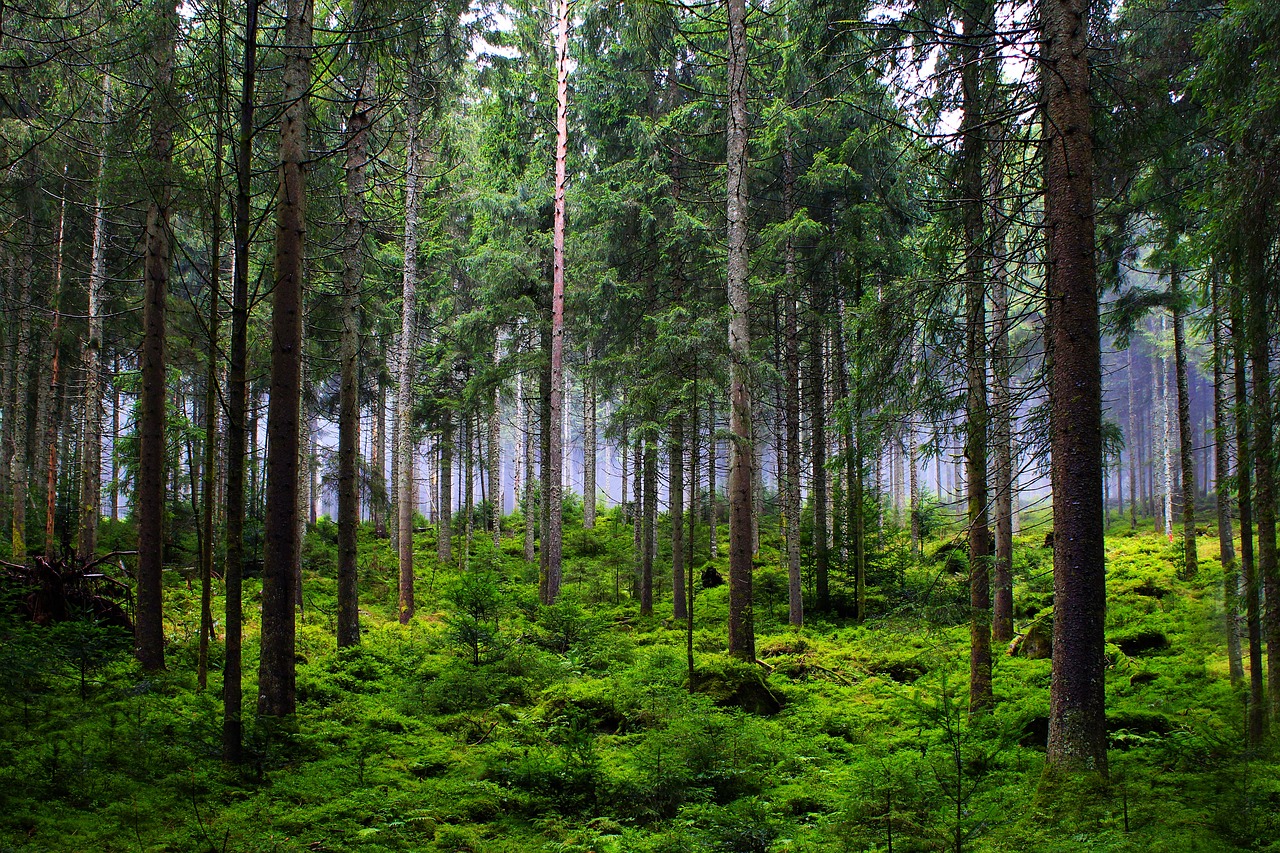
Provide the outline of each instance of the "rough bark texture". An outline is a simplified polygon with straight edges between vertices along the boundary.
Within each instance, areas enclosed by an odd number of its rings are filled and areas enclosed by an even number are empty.
[[[415,610],[413,547],[414,474],[413,449],[413,403],[414,353],[417,336],[417,261],[418,246],[417,223],[419,200],[420,163],[422,142],[419,132],[420,107],[416,86],[409,96],[408,136],[406,155],[406,183],[402,278],[402,317],[397,384],[397,500],[398,609],[400,624],[406,624],[413,618]]]
[[[104,144],[99,153],[87,289],[87,331],[82,354],[85,378],[83,447],[79,501],[79,530],[77,542],[77,557],[86,562],[96,551],[98,523],[101,514],[102,400],[102,342],[103,324],[100,293],[105,283],[106,237],[106,213],[103,198],[106,169],[106,150]],[[104,74],[102,108],[104,119],[109,115],[109,75]]]
[[[584,473],[583,498],[584,502],[584,529],[594,529],[596,524],[597,506],[596,494],[597,490],[596,468],[597,464],[597,432],[596,415],[597,410],[596,379],[589,373],[584,379],[583,410],[583,439]]]
[[[1039,0],[1045,105],[1045,218],[1048,231],[1047,276],[1051,355],[1051,472],[1054,512],[1054,569],[1055,602],[1048,762],[1058,769],[1107,771],[1104,681],[1105,562],[1102,507],[1101,378],[1093,187],[1093,136],[1090,109],[1086,0]]]
[[[673,617],[679,621],[687,617],[685,596],[684,499],[684,417],[681,413],[672,421],[671,442],[669,450],[670,484],[669,488],[672,550]]]
[[[503,511],[502,503],[503,493],[501,482],[500,411],[500,388],[495,384],[491,397],[488,418],[487,431],[488,501],[489,513],[488,524],[494,547],[500,546],[501,526]],[[493,362],[496,370],[499,361],[498,352],[498,345],[495,340],[493,355]]]
[[[657,483],[657,453],[656,442],[651,430],[646,430],[643,446],[642,460],[643,480],[641,558],[640,614],[645,617],[653,614],[653,573],[655,557],[654,536],[656,525]]]
[[[992,684],[990,568],[992,557],[988,513],[988,432],[986,303],[986,230],[984,224],[984,198],[983,161],[985,154],[985,135],[982,126],[987,117],[983,99],[983,75],[990,39],[990,22],[994,13],[989,1],[971,0],[963,6],[962,83],[963,107],[960,156],[966,316],[966,415],[965,449],[970,590],[970,654],[969,709],[971,714],[985,710],[993,703]]]
[[[826,446],[826,410],[825,379],[823,367],[823,330],[816,311],[810,314],[811,332],[807,387],[810,397],[809,404],[812,477],[810,498],[814,511],[814,524],[812,536],[812,546],[816,591],[816,610],[824,615],[830,612],[828,533],[828,492]]]
[[[1006,644],[1013,639],[1013,466],[1012,425],[1014,413],[1011,389],[1012,364],[1009,339],[1010,329],[1009,305],[1004,258],[1006,251],[1006,229],[999,201],[1001,181],[994,175],[991,183],[997,187],[991,200],[995,210],[991,279],[994,334],[992,346],[994,422],[992,426],[994,506],[994,609],[992,623],[992,637],[994,642]],[[1002,165],[996,157],[994,168],[998,177]]]
[[[1267,701],[1272,719],[1280,715],[1280,568],[1277,564],[1276,501],[1273,448],[1274,444],[1269,336],[1271,331],[1269,285],[1265,273],[1265,256],[1260,248],[1247,262],[1250,278],[1248,293],[1248,333],[1252,392],[1253,444],[1256,490],[1254,498],[1257,530],[1257,569],[1262,581],[1264,598],[1267,604],[1263,626],[1267,648]]]
[[[1233,302],[1231,325],[1234,377],[1237,494],[1241,545],[1241,568],[1243,572],[1249,665],[1249,682],[1247,708],[1247,727],[1250,745],[1256,746],[1265,742],[1268,732],[1268,711],[1266,703],[1263,664],[1261,584],[1254,557],[1253,538],[1252,477],[1252,443],[1250,439],[1250,414],[1248,408],[1246,360],[1247,340],[1245,333],[1242,300],[1238,293]]]
[[[803,593],[800,554],[800,390],[796,258],[794,241],[789,234],[784,251],[784,306],[785,462],[785,479],[782,485],[782,497],[787,553],[789,602],[788,615],[789,624],[796,626],[803,624]],[[794,157],[788,136],[783,152],[783,180],[784,214],[789,221],[795,214],[794,190],[795,174]]]
[[[754,439],[751,420],[748,253],[748,157],[746,0],[728,0],[727,90],[728,112],[727,143],[727,284],[729,308],[730,400],[730,432],[732,437],[728,487],[729,509],[729,654],[748,660],[755,658],[752,588],[751,523],[753,511],[752,443]]]
[[[550,433],[549,454],[545,464],[550,468],[547,521],[543,546],[546,554],[547,568],[543,603],[552,605],[559,596],[562,574],[562,530],[563,452],[560,426],[564,388],[563,359],[564,325],[564,284],[566,212],[565,203],[567,148],[568,53],[569,0],[556,0],[556,67],[557,71],[555,177],[553,207],[553,241],[550,409],[549,427]]]
[[[49,340],[51,355],[49,379],[49,413],[44,430],[46,457],[44,548],[44,557],[50,561],[54,558],[55,532],[57,509],[57,480],[59,451],[58,430],[60,418],[56,406],[63,398],[61,380],[61,342],[64,247],[66,215],[65,188],[66,167],[64,165],[64,183],[55,242],[54,281],[51,305],[53,315]],[[67,407],[63,401],[61,408],[65,412]]]
[[[1210,291],[1212,308],[1211,329],[1213,368],[1213,420],[1216,515],[1221,566],[1223,570],[1225,625],[1227,641],[1230,677],[1233,687],[1239,688],[1244,678],[1240,637],[1239,605],[1240,575],[1234,550],[1229,481],[1230,475],[1229,428],[1225,390],[1226,377],[1219,275],[1214,270],[1211,274]]]
[[[1198,568],[1195,516],[1196,482],[1188,384],[1188,370],[1183,311],[1178,301],[1180,297],[1180,272],[1175,266],[1170,273],[1170,290],[1174,297],[1172,313],[1174,345],[1177,416],[1179,437],[1179,457],[1181,473],[1183,540],[1186,577],[1191,578],[1197,574]]]
[[[444,413],[439,446],[439,512],[437,544],[437,556],[441,563],[449,563],[452,559],[452,516],[453,485],[452,473],[454,462],[455,436],[455,426],[453,413],[448,411]]]
[[[292,716],[296,710],[295,625],[296,567],[300,552],[299,530],[302,373],[303,281],[306,240],[306,186],[308,95],[311,83],[312,0],[289,0],[286,11],[284,42],[284,113],[280,130],[279,185],[276,202],[275,281],[272,315],[272,351],[267,436],[267,469],[262,600],[262,649],[259,671],[258,711],[266,717]]]
[[[251,202],[251,159],[254,128],[254,102],[258,0],[248,0],[246,11],[245,40],[236,170],[237,186],[235,203],[233,284],[227,394],[226,551],[224,575],[225,597],[225,659],[223,673],[223,759],[231,764],[241,760],[242,729],[242,584],[244,557],[243,527],[245,512],[245,465],[247,398],[247,349],[248,293]]]
[[[164,647],[161,582],[163,559],[164,476],[166,467],[165,420],[165,348],[166,306],[172,247],[169,222],[174,124],[172,112],[174,55],[179,20],[172,0],[156,0],[157,33],[152,50],[153,80],[149,158],[155,171],[147,217],[143,266],[143,341],[139,356],[141,379],[138,428],[139,462],[135,493],[139,551],[135,619],[136,655],[145,670],[156,670],[164,667]]]
[[[365,202],[368,137],[374,105],[374,70],[363,35],[365,23],[364,2],[355,2],[352,12],[353,22],[351,51],[355,77],[346,129],[344,165],[346,184],[343,206],[342,270],[341,285],[342,306],[339,351],[340,371],[338,456],[337,558],[337,646],[347,647],[359,644],[357,543],[360,509],[358,468],[360,441],[359,368],[361,301],[364,274]]]

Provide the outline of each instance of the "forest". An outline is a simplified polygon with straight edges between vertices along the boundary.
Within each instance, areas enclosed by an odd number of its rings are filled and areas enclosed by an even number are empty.
[[[0,851],[462,851],[504,853],[802,853],[806,851],[1280,851],[1280,576],[1276,546],[1277,341],[1280,313],[1280,5],[1262,0],[276,0],[8,0],[0,4],[0,771]]]

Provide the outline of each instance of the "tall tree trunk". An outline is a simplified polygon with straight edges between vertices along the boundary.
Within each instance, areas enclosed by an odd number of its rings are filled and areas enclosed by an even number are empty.
[[[385,469],[386,459],[386,420],[388,375],[385,367],[380,367],[377,382],[375,409],[373,421],[371,479],[370,494],[371,514],[376,536],[384,539],[387,535],[387,489]],[[380,338],[380,351],[385,361],[385,339]]]
[[[55,532],[57,512],[57,480],[59,455],[58,436],[59,419],[55,413],[55,404],[61,396],[61,372],[60,368],[61,342],[63,274],[66,210],[66,168],[64,164],[64,176],[55,246],[54,277],[54,287],[51,305],[53,314],[50,344],[52,355],[50,367],[50,415],[45,426],[45,446],[47,450],[46,484],[45,491],[46,503],[44,549],[45,559],[52,561],[54,556]]]
[[[1128,426],[1125,438],[1129,464],[1130,492],[1130,514],[1131,530],[1137,530],[1138,506],[1141,499],[1141,485],[1138,465],[1140,441],[1140,428],[1136,400],[1136,377],[1133,356],[1134,347],[1132,343],[1126,350],[1127,402],[1127,414]]]
[[[207,688],[208,650],[213,635],[212,582],[214,560],[216,459],[218,443],[218,388],[220,355],[218,343],[219,335],[222,263],[223,215],[223,166],[229,79],[226,38],[227,24],[225,3],[220,2],[217,10],[218,62],[218,79],[216,83],[216,105],[214,159],[214,187],[211,214],[211,245],[209,259],[210,274],[209,279],[208,349],[205,379],[204,422],[205,434],[201,501],[202,507],[200,632],[198,658],[198,683],[201,690]]]
[[[1048,762],[1057,769],[1107,771],[1104,673],[1105,559],[1102,520],[1101,372],[1093,190],[1093,138],[1089,89],[1086,0],[1042,0],[1039,5],[1045,99],[1045,220],[1048,227],[1047,287],[1051,353],[1051,475],[1054,506],[1054,627]]]
[[[174,125],[173,68],[178,26],[177,12],[173,0],[157,0],[155,10],[157,31],[152,48],[154,74],[152,94],[149,157],[155,173],[147,218],[143,266],[144,287],[143,342],[139,355],[141,374],[140,413],[138,422],[139,462],[135,493],[139,549],[135,621],[136,655],[145,670],[154,671],[164,668],[164,634],[162,608],[163,525],[165,493],[166,446],[165,355],[166,311],[171,255],[171,236],[169,223]]]
[[[361,307],[364,267],[366,169],[368,162],[368,137],[374,107],[375,71],[363,33],[368,21],[363,0],[353,3],[350,51],[355,75],[345,139],[345,193],[343,199],[343,241],[342,246],[339,420],[337,473],[338,485],[337,645],[341,648],[359,645],[357,536],[360,512],[360,494],[358,468],[360,440],[359,367]]]
[[[247,0],[244,55],[236,159],[236,192],[234,218],[234,258],[228,374],[227,409],[226,560],[224,574],[225,610],[225,659],[223,671],[223,759],[229,763],[240,763],[242,747],[242,586],[244,554],[246,411],[248,399],[247,356],[248,290],[251,212],[251,162],[254,128],[258,0]]]
[[[560,426],[564,388],[563,364],[565,244],[566,219],[565,202],[567,150],[568,52],[569,0],[556,0],[556,131],[553,240],[550,370],[550,430],[549,455],[545,463],[550,469],[547,518],[548,526],[544,538],[547,566],[547,581],[543,603],[554,604],[559,595],[562,577],[562,528],[563,452]]]
[[[680,412],[672,422],[671,441],[669,450],[670,484],[669,492],[672,545],[673,617],[679,621],[687,618],[687,604],[684,593],[685,586],[684,515],[684,415]]]
[[[965,447],[970,594],[970,659],[969,710],[972,715],[988,709],[993,704],[991,636],[992,632],[990,573],[992,556],[988,509],[988,432],[986,302],[986,230],[984,226],[985,185],[982,172],[985,149],[983,123],[987,118],[983,91],[994,11],[991,0],[970,0],[963,5],[962,81],[963,103],[960,159],[965,265],[966,337],[966,416]]]
[[[811,393],[809,406],[812,474],[811,502],[814,510],[814,523],[812,535],[812,547],[816,588],[816,609],[823,614],[830,614],[829,578],[827,477],[826,460],[826,419],[825,378],[823,368],[823,330],[816,309],[810,315],[810,334],[809,371],[807,390]]]
[[[1230,465],[1227,406],[1225,395],[1225,355],[1222,337],[1223,315],[1221,303],[1219,274],[1216,269],[1211,271],[1210,282],[1213,373],[1213,424],[1216,506],[1220,559],[1223,571],[1225,624],[1228,652],[1230,678],[1233,686],[1238,688],[1244,681],[1239,616],[1240,575],[1234,549],[1229,487]]]
[[[1265,742],[1268,734],[1268,713],[1263,666],[1263,644],[1261,582],[1254,557],[1253,532],[1252,466],[1253,458],[1250,431],[1251,414],[1249,408],[1246,362],[1248,344],[1242,296],[1237,292],[1233,302],[1231,322],[1231,336],[1233,349],[1237,491],[1241,542],[1241,562],[1244,584],[1250,679],[1247,706],[1247,727],[1250,745],[1256,747]]]
[[[688,525],[685,543],[686,559],[686,572],[684,592],[685,603],[686,656],[689,692],[696,690],[696,677],[693,644],[695,585],[694,556],[695,552],[694,537],[698,515],[697,499],[699,479],[699,460],[698,383],[699,377],[697,359],[695,354],[692,391],[690,404],[688,492]]]
[[[259,671],[258,713],[271,717],[293,716],[296,708],[295,621],[296,567],[300,551],[299,522],[302,378],[303,291],[306,221],[306,186],[308,95],[311,86],[312,0],[288,0],[284,36],[284,111],[280,135],[280,170],[275,247],[275,284],[272,317],[272,355],[267,434],[268,442],[262,599],[262,649]]]
[[[1167,354],[1162,352],[1159,361],[1159,384],[1161,404],[1162,432],[1160,442],[1162,462],[1163,505],[1162,522],[1166,537],[1172,542],[1173,508],[1173,496],[1174,490],[1172,460],[1173,421],[1170,410],[1170,397],[1168,387],[1169,367]],[[1167,332],[1167,317],[1162,313],[1160,319],[1160,336],[1162,343]]]
[[[641,563],[641,581],[640,612],[641,616],[650,616],[653,612],[653,571],[655,558],[654,537],[656,521],[657,487],[657,457],[656,442],[651,428],[645,427],[642,461],[643,477]]]
[[[1252,434],[1256,488],[1253,504],[1256,510],[1257,536],[1257,569],[1262,581],[1266,606],[1264,628],[1267,645],[1267,697],[1272,719],[1280,716],[1280,568],[1277,564],[1276,499],[1273,447],[1274,443],[1270,351],[1270,335],[1273,325],[1269,295],[1270,282],[1266,274],[1266,248],[1255,244],[1246,259],[1248,304],[1249,367],[1251,372],[1253,429]],[[1251,235],[1250,242],[1256,244],[1262,241]]]
[[[533,406],[523,399],[524,391],[522,374],[521,387],[518,391],[524,406],[524,414],[522,430],[522,459],[524,470],[524,505],[523,509],[524,527],[524,559],[531,564],[535,559],[535,534],[538,515],[538,502],[534,478],[533,427],[534,423]]]
[[[106,170],[106,145],[100,142],[95,192],[89,274],[87,284],[87,331],[82,354],[85,372],[83,453],[79,503],[79,529],[77,555],[82,562],[86,562],[96,553],[98,524],[101,515],[102,403],[102,339],[101,290],[105,283],[106,235],[106,210],[103,202]],[[104,72],[101,114],[105,120],[109,120],[110,76]]]
[[[439,447],[439,514],[437,544],[437,557],[442,564],[447,564],[452,561],[453,515],[452,511],[453,489],[452,473],[454,462],[455,438],[455,424],[453,411],[445,410],[443,417]]]
[[[751,417],[749,314],[748,217],[748,151],[747,88],[748,49],[745,0],[728,0],[727,90],[728,112],[727,141],[727,284],[729,308],[730,400],[730,431],[732,435],[728,489],[729,507],[729,654],[751,661],[755,656],[752,591],[751,519],[753,514],[752,485],[753,431]]]
[[[594,529],[596,523],[597,507],[597,480],[596,476],[597,456],[597,410],[596,379],[593,373],[588,372],[584,376],[583,413],[584,477],[583,493],[584,505],[584,529]]]
[[[493,545],[497,548],[500,544],[502,512],[501,457],[500,428],[500,388],[496,383],[491,395],[487,434],[488,441],[487,454],[489,481],[488,488],[489,524]],[[498,344],[495,340],[493,355],[494,368],[498,367]]]
[[[546,602],[550,582],[547,541],[552,493],[552,480],[559,484],[560,472],[549,465],[551,438],[553,432],[559,432],[558,421],[553,420],[550,401],[552,381],[550,359],[545,357],[551,350],[551,323],[543,322],[540,329],[541,349],[544,356],[540,365],[539,380],[539,504],[538,554],[540,567],[539,580],[540,601]]]
[[[718,517],[716,491],[717,481],[717,431],[716,395],[713,390],[708,396],[708,506],[707,510],[709,529],[709,558],[715,560],[719,555],[717,540]]]
[[[1012,367],[1009,337],[1010,333],[1009,301],[1006,277],[1007,227],[1001,197],[1003,190],[1003,158],[998,151],[990,160],[993,164],[991,209],[993,213],[992,232],[992,305],[994,317],[994,338],[992,342],[994,422],[992,432],[994,459],[995,516],[994,523],[994,609],[992,623],[992,638],[994,642],[1006,644],[1013,639],[1013,463],[1012,426],[1014,414],[1011,386]]]
[[[1171,311],[1173,324],[1177,414],[1180,450],[1183,537],[1185,570],[1186,577],[1193,578],[1198,572],[1197,541],[1195,518],[1196,484],[1194,456],[1194,443],[1192,434],[1185,332],[1184,313],[1179,301],[1181,296],[1180,271],[1175,265],[1170,271],[1170,289],[1174,299]]]
[[[423,142],[420,135],[421,108],[416,80],[411,80],[408,98],[404,240],[402,276],[402,319],[397,384],[397,437],[398,483],[397,492],[398,610],[400,624],[408,624],[415,612],[413,544],[414,477],[413,448],[413,400],[414,354],[417,336],[417,277],[419,185]]]
[[[786,528],[785,532],[788,571],[789,625],[796,626],[803,624],[803,593],[800,554],[800,384],[798,328],[796,254],[793,237],[787,236],[784,252],[784,299],[785,466],[786,478],[783,485],[783,503]],[[783,150],[783,178],[784,214],[789,222],[796,212],[794,196],[795,167],[791,141],[788,133]]]

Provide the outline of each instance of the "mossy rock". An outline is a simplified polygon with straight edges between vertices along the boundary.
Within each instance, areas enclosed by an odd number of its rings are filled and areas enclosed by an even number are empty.
[[[1166,651],[1170,648],[1170,641],[1164,633],[1156,630],[1137,630],[1124,633],[1110,638],[1110,642],[1117,646],[1126,656],[1133,657],[1155,654]]]
[[[1048,659],[1052,657],[1053,626],[1053,607],[1047,607],[1036,614],[1035,618],[1025,625],[1008,647],[1007,654],[1011,656],[1019,656],[1029,659]]]
[[[696,690],[709,698],[719,707],[736,707],[753,714],[768,716],[778,713],[784,705],[784,697],[777,691],[770,688],[763,670],[756,664],[719,656],[699,663]]]
[[[885,656],[868,660],[864,665],[867,671],[872,674],[889,678],[898,683],[903,684],[913,683],[929,671],[929,667],[922,661],[917,658],[894,656]]]

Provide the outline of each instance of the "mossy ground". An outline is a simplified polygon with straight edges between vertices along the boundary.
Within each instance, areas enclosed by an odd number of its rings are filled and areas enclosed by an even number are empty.
[[[165,593],[170,665],[159,677],[143,676],[98,628],[35,629],[4,617],[0,640],[0,851],[760,851],[961,850],[1018,851],[1200,851],[1280,848],[1280,764],[1242,749],[1241,699],[1228,680],[1216,542],[1202,539],[1198,577],[1181,577],[1177,549],[1152,532],[1118,524],[1108,542],[1108,709],[1112,743],[1110,780],[1051,778],[1043,766],[1051,662],[996,654],[994,714],[971,723],[967,715],[967,581],[942,564],[904,552],[903,537],[882,536],[872,596],[878,615],[864,624],[813,619],[801,632],[787,628],[776,537],[766,528],[758,571],[758,666],[725,657],[726,589],[698,590],[693,643],[698,689],[689,691],[683,627],[669,618],[670,587],[659,590],[659,616],[642,620],[629,596],[631,531],[607,517],[594,532],[571,527],[566,536],[566,595],[553,609],[536,604],[536,568],[523,563],[514,537],[495,550],[477,533],[466,571],[436,564],[432,532],[417,535],[419,616],[405,628],[395,623],[393,556],[386,542],[361,534],[363,646],[336,652],[332,525],[322,524],[307,537],[304,611],[299,622],[297,731],[285,733],[248,721],[245,767],[229,768],[220,763],[219,644],[207,692],[195,690],[196,602],[181,574],[171,572]],[[1016,565],[1020,625],[1049,605],[1052,579],[1042,531],[1019,541]],[[244,659],[256,662],[256,625],[251,614]],[[258,589],[247,583],[246,611],[254,614]],[[255,687],[252,670],[244,684],[250,709]]]

